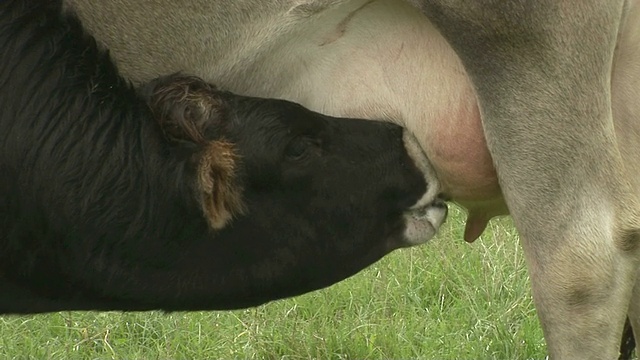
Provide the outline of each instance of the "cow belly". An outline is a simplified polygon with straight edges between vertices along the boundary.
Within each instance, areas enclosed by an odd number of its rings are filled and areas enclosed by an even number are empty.
[[[489,218],[505,212],[495,170],[485,142],[475,95],[463,67],[454,52],[425,16],[404,2],[391,0],[359,0],[345,3],[299,23],[297,29],[252,64],[252,72],[244,69],[225,85],[233,90],[259,96],[278,97],[298,102],[314,110],[336,116],[365,118],[399,123],[414,133],[436,170],[446,195],[470,210],[470,221],[476,224],[471,227],[483,229]]]
[[[298,21],[287,34],[276,40],[263,52],[244,57],[244,66],[237,66],[237,54],[221,62],[234,67],[221,67],[213,78],[232,90],[257,96],[278,97],[298,102],[314,110],[336,116],[366,118],[400,123],[414,133],[436,170],[445,194],[469,210],[465,239],[472,240],[479,236],[491,217],[507,213],[491,158],[486,145],[475,95],[463,67],[455,53],[424,15],[403,1],[393,0],[352,0]],[[633,0],[629,17],[618,47],[612,80],[613,109],[621,152],[640,191],[640,122],[636,118],[640,112],[637,97],[640,80],[640,45],[640,18],[637,1]]]

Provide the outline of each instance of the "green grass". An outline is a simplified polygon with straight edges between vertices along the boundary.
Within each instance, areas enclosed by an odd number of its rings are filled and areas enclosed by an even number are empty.
[[[33,316],[0,316],[0,359],[225,359],[229,358],[288,359],[539,359],[545,358],[545,345],[533,305],[523,255],[509,218],[492,222],[480,240],[470,245],[462,241],[463,215],[453,207],[450,218],[438,237],[427,245],[397,251],[354,277],[321,291],[243,311],[162,314],[157,312],[141,313],[118,313],[70,312]]]

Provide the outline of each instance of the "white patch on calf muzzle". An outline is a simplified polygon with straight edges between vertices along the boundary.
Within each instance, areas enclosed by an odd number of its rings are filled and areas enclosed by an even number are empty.
[[[405,130],[403,134],[403,141],[408,154],[413,160],[418,169],[424,174],[427,185],[427,190],[418,202],[411,207],[411,209],[420,209],[435,202],[440,191],[440,184],[437,178],[434,170],[416,138],[412,134]]]
[[[406,227],[404,235],[405,246],[410,246],[422,244],[434,237],[440,226],[444,223],[447,213],[446,203],[438,198],[440,190],[440,184],[434,170],[416,138],[405,129],[403,136],[405,147],[409,155],[413,160],[417,168],[424,174],[427,185],[427,189],[425,193],[404,215]]]

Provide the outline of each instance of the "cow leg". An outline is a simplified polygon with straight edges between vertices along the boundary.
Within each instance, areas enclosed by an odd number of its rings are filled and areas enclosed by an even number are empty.
[[[623,334],[621,345],[621,354],[623,350],[632,349],[628,351],[630,353],[636,345],[640,343],[640,278],[637,279],[632,293],[631,300],[629,304],[627,325],[625,323],[625,331]]]
[[[615,140],[611,110],[610,82],[612,58],[618,29],[624,6],[624,0],[597,1],[539,0],[502,1],[498,0],[412,0],[437,26],[461,58],[477,92],[487,141],[510,212],[519,231],[527,260],[536,306],[551,358],[600,359],[616,359],[636,266],[636,250],[639,237],[635,203]]]
[[[624,325],[622,336],[622,340],[620,344],[620,348],[619,352],[620,354],[618,360],[630,360],[636,345],[636,342],[634,336],[633,328],[629,318],[627,318]]]

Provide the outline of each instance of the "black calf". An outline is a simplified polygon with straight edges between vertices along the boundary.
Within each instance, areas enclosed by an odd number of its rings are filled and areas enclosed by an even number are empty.
[[[324,287],[348,277],[402,244],[406,222],[403,213],[425,193],[425,181],[404,149],[401,128],[386,124],[326,117],[289,102],[242,97],[222,92],[195,78],[176,75],[156,80],[138,92],[120,77],[107,52],[99,49],[74,16],[62,13],[60,1],[4,0],[0,4],[0,313],[29,313],[76,309],[167,310],[224,309],[246,307]]]

